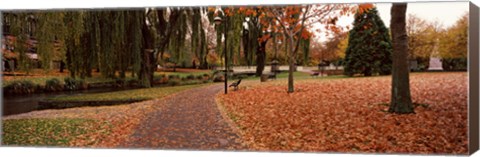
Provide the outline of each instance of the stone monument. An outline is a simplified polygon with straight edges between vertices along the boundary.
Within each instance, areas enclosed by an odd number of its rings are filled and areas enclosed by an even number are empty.
[[[431,71],[436,71],[443,70],[442,66],[442,62],[441,62],[440,58],[436,57],[430,57],[429,66],[428,70]]]
[[[430,55],[429,68],[426,70],[431,71],[439,71],[443,70],[441,59],[438,56],[438,42],[436,42],[434,46],[434,50],[432,54]]]

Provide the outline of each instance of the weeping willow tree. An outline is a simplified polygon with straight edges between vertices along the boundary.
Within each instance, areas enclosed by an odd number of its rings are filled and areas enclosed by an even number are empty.
[[[25,71],[28,75],[32,67],[32,62],[29,58],[26,53],[28,47],[27,46],[27,42],[30,38],[31,37],[28,33],[29,31],[27,26],[29,22],[31,22],[33,15],[33,13],[27,13],[29,12],[21,13],[13,13],[5,12],[7,13],[3,13],[5,20],[5,21],[9,21],[8,26],[9,24],[9,32],[12,36],[16,37],[13,44],[14,48],[14,53],[17,54],[17,62],[20,69],[20,70]],[[14,66],[14,63],[9,65]]]
[[[96,11],[92,10],[84,11],[67,12],[65,18],[65,23],[68,28],[67,35],[65,39],[67,49],[67,66],[72,77],[80,76],[81,78],[92,77],[92,69],[97,68],[103,77],[116,78],[116,72],[119,72],[119,78],[125,78],[127,69],[130,65],[134,68],[132,74],[140,70],[138,63],[142,63],[139,58],[141,39],[140,26],[142,21],[138,20],[138,11],[124,11],[108,10]],[[69,29],[72,25],[76,29]]]
[[[138,76],[141,80],[141,84],[145,87],[151,87],[151,83],[153,82],[153,74],[158,63],[160,63],[163,59],[165,52],[172,50],[172,46],[178,49],[174,51],[179,53],[177,58],[181,58],[183,54],[181,49],[182,49],[181,45],[185,45],[185,35],[188,26],[187,21],[187,14],[184,12],[189,8],[177,7],[170,7],[166,8],[161,8],[147,9],[147,13],[139,15],[140,22],[143,21],[141,29],[142,35],[142,52],[140,55],[141,61]],[[178,31],[179,36],[175,35]],[[148,24],[144,21],[149,21]],[[184,48],[183,52],[185,52]]]
[[[98,12],[92,11],[90,11],[85,13],[86,14],[84,20],[85,20],[84,25],[85,31],[82,36],[83,41],[82,44],[83,45],[82,50],[82,55],[81,61],[82,59],[81,66],[80,64],[81,70],[78,72],[81,74],[79,74],[81,78],[87,77],[91,77],[92,75],[92,70],[94,66],[98,66],[98,56],[100,56],[100,45],[99,45],[101,41],[100,36],[100,29],[98,21],[99,20],[99,16]]]
[[[143,11],[127,11],[104,10],[100,11],[89,11],[84,13],[84,26],[85,32],[81,35],[82,42],[82,46],[78,47],[79,53],[77,57],[78,61],[71,62],[78,67],[79,76],[83,78],[86,76],[91,77],[92,68],[96,67],[104,77],[113,78],[119,77],[123,79],[125,78],[128,67],[132,66],[132,75],[139,71],[141,47],[140,47],[142,39],[141,38],[140,26],[142,21],[138,20],[139,12]],[[117,71],[120,75],[116,75]]]
[[[143,36],[142,32],[145,16],[144,10],[130,10],[126,11],[110,10],[105,10],[101,11],[89,11],[89,18],[89,38],[86,51],[85,56],[90,58],[83,58],[91,62],[84,64],[88,71],[92,69],[93,65],[97,66],[104,77],[115,78],[117,77],[116,73],[118,72],[118,77],[124,79],[126,76],[126,72],[129,67],[132,67],[132,78],[136,75],[140,77],[141,65],[143,61],[141,57],[143,52]]]
[[[243,14],[236,14],[239,8],[227,7],[222,7],[217,10],[213,9],[209,10],[208,14],[207,14],[210,21],[213,21],[216,15],[222,19],[222,23],[219,25],[215,25],[216,37],[216,46],[215,50],[222,58],[227,57],[229,61],[228,66],[241,64],[245,60],[242,60],[241,53],[240,45],[243,37],[244,36],[242,24],[245,17]],[[224,47],[227,46],[226,53]],[[226,45],[224,40],[226,40]],[[225,39],[225,35],[227,38]]]
[[[227,41],[228,45],[228,49],[229,65],[235,64],[237,65],[239,64],[241,59],[240,53],[240,45],[242,38],[242,34],[243,34],[242,30],[243,26],[242,24],[245,18],[243,14],[234,14],[230,16],[228,21],[226,22],[229,22],[228,27],[229,25],[228,34],[229,32]],[[233,12],[237,12],[239,8],[234,8],[229,11]]]
[[[135,74],[138,74],[140,71],[142,60],[140,53],[142,52],[142,43],[143,45],[142,36],[142,22],[143,10],[130,10],[128,11],[127,12],[127,22],[126,20],[127,26],[127,42],[126,46],[127,46],[126,50],[130,52],[128,56],[130,56],[129,59],[130,57],[129,63],[132,64],[132,77],[135,77]]]
[[[14,46],[20,63],[20,69],[29,73],[32,68],[33,68],[32,59],[27,55],[28,49],[35,49],[39,59],[42,63],[42,67],[47,73],[51,68],[51,62],[54,60],[65,60],[69,61],[69,69],[73,78],[79,70],[80,66],[77,66],[81,60],[77,59],[72,59],[79,57],[81,44],[81,36],[84,31],[82,15],[82,12],[72,12],[53,11],[49,12],[27,12],[5,13],[3,17],[8,18],[9,24],[10,32],[15,38]]]
[[[36,25],[36,30],[38,30],[33,33],[37,40],[37,51],[36,51],[38,55],[41,60],[43,70],[46,72],[50,71],[51,67],[50,63],[54,60],[63,60],[65,57],[64,48],[60,47],[60,41],[64,41],[65,37],[64,35],[66,32],[65,24],[63,23],[63,19],[65,14],[61,12],[44,12],[42,13],[35,13],[35,17],[38,19]]]
[[[82,48],[81,38],[84,30],[83,19],[84,14],[81,12],[76,11],[78,12],[66,12],[65,14],[64,23],[65,21],[65,26],[68,28],[65,35],[66,58],[67,63],[67,67],[70,73],[70,76],[74,78],[78,75],[81,68],[81,64]]]
[[[113,44],[114,48],[113,48],[116,55],[115,57],[116,57],[117,62],[115,67],[119,72],[119,74],[121,78],[125,78],[126,76],[126,71],[129,65],[129,54],[127,50],[127,39],[126,41],[127,35],[126,24],[127,16],[125,11],[116,11],[114,15],[115,22],[114,20],[113,24],[114,26],[113,28],[115,33],[113,34],[112,39],[115,39]]]
[[[172,67],[174,68],[174,72],[176,71],[176,67],[178,63],[182,61],[185,57],[185,44],[188,25],[187,21],[188,15],[187,17],[187,13],[185,10],[181,10],[177,25],[178,26],[173,29],[173,34],[174,34],[170,40],[168,47],[170,54],[170,58],[167,60],[175,65]]]
[[[206,13],[206,8],[199,7],[197,8],[191,8],[190,14],[191,20],[191,49],[194,53],[196,59],[197,58],[201,69],[205,69],[208,68],[207,57],[208,52],[207,51],[207,37],[206,37],[204,21],[202,19],[202,15]]]
[[[195,21],[201,21],[200,10],[193,11],[190,17],[185,8],[172,7],[168,8],[142,9],[121,11],[117,10],[105,10],[97,11],[89,10],[45,12],[32,13],[28,12],[5,13],[4,17],[8,19],[11,33],[16,39],[15,50],[18,54],[21,69],[28,72],[32,67],[32,62],[26,53],[28,48],[26,44],[33,35],[38,39],[38,52],[44,68],[49,69],[52,59],[65,61],[71,77],[90,77],[92,69],[96,68],[104,77],[115,78],[118,71],[120,78],[125,78],[127,69],[132,68],[132,76],[136,76],[140,80],[140,84],[145,87],[152,87],[154,69],[166,50],[170,50],[175,53],[176,62],[181,61],[185,56],[187,52],[185,48],[187,30],[191,21],[192,29]],[[205,58],[207,51],[206,37],[202,22],[196,25],[197,32],[195,42],[196,55],[200,58]],[[32,34],[30,28],[35,28],[36,32]],[[201,59],[201,64],[206,64],[205,59]],[[30,24],[32,20],[37,23]],[[187,20],[192,17],[192,21]]]
[[[101,11],[99,14],[100,39],[99,69],[103,76],[113,78],[115,75],[115,66],[117,61],[116,59],[116,45],[118,41],[115,35],[119,34],[118,30],[114,27],[116,22],[112,20],[117,18],[116,12],[112,11],[106,11]]]

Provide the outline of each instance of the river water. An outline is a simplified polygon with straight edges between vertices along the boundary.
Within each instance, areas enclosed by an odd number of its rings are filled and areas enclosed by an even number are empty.
[[[118,88],[97,88],[99,89],[94,89],[75,91],[54,92],[50,93],[39,93],[33,94],[15,95],[11,95],[5,96],[4,94],[2,101],[2,116],[12,115],[17,114],[29,112],[37,110],[38,106],[38,102],[46,99],[56,97],[70,95],[80,95],[88,93],[100,93],[116,91],[124,90],[126,89]]]

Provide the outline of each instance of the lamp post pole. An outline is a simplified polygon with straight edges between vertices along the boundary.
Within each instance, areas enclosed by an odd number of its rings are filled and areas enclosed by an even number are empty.
[[[214,19],[215,24],[220,25],[223,21],[224,29],[223,31],[224,35],[224,52],[225,62],[224,60],[225,65],[224,82],[224,86],[225,94],[227,94],[228,90],[228,83],[227,85],[228,77],[228,63],[227,46],[227,41],[228,37],[227,28],[227,15],[224,13],[223,12],[224,18],[223,20],[220,16],[216,16]]]
[[[228,37],[227,28],[227,21],[226,23],[227,18],[225,15],[224,18],[225,19],[223,23],[224,27],[224,34],[225,38],[224,43],[224,49],[225,65],[225,72],[224,77],[225,81],[224,83],[225,89],[224,87],[225,91],[225,94],[227,94],[228,90],[227,83],[228,77],[227,72],[228,74],[228,63],[227,42]]]

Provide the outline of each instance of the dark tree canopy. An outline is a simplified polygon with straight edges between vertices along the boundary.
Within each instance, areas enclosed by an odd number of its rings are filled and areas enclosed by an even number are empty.
[[[392,45],[388,29],[387,29],[379,16],[376,8],[371,8],[369,10],[356,14],[352,30],[350,30],[349,37],[348,46],[346,50],[345,65],[345,75],[352,76],[355,74],[362,74],[365,76],[370,76],[374,74],[387,75],[391,73],[392,55]]]

